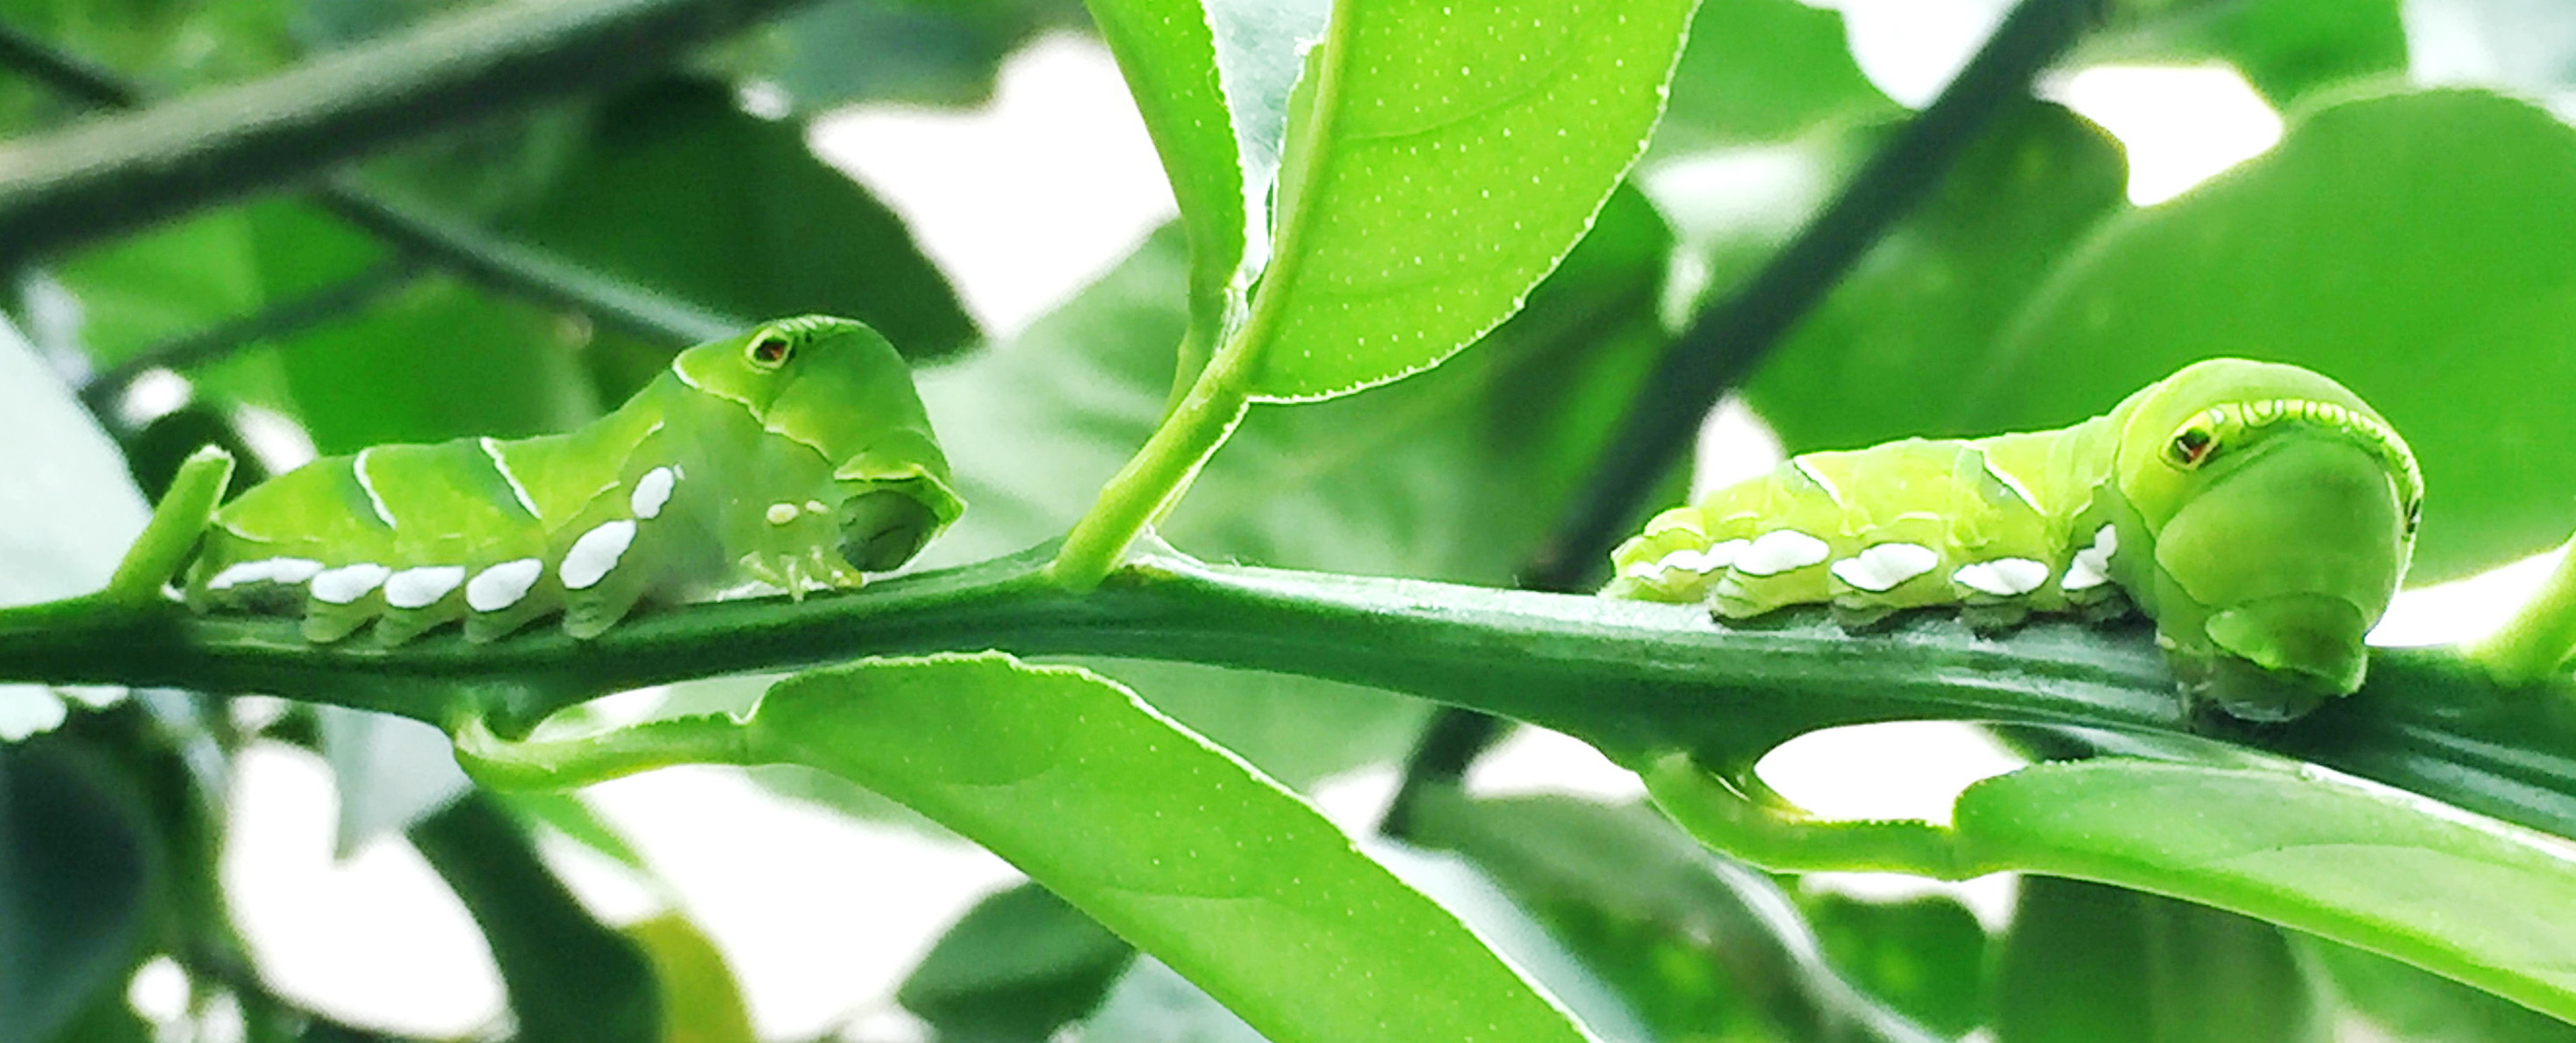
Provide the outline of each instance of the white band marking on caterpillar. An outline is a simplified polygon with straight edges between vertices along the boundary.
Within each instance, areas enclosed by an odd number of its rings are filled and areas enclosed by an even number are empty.
[[[557,572],[567,590],[583,590],[595,585],[614,568],[635,537],[637,526],[633,520],[621,519],[604,523],[586,532],[576,540],[568,551]]]
[[[1929,547],[1903,542],[1873,544],[1852,557],[1836,561],[1830,570],[1832,576],[1855,588],[1873,593],[1884,593],[1905,582],[1932,571],[1940,563],[1940,555]]]
[[[1966,564],[1954,572],[1953,579],[1961,585],[1978,592],[1998,597],[2013,597],[2029,593],[2045,585],[2051,569],[2045,563],[2027,558],[2004,558],[1988,562]]]
[[[1757,537],[1742,551],[1733,564],[1734,570],[1742,575],[1762,578],[1824,562],[1830,553],[1830,547],[1825,541],[1795,530],[1781,529]]]
[[[352,603],[372,592],[389,578],[391,570],[384,566],[371,563],[359,563],[321,571],[313,577],[311,587],[312,598],[327,604],[344,605]]]
[[[526,596],[543,573],[543,562],[536,558],[523,558],[491,566],[478,574],[467,584],[467,602],[470,609],[481,612],[497,612],[516,604]]]
[[[385,583],[386,603],[393,608],[420,608],[436,603],[464,581],[466,570],[461,566],[421,566],[393,573]]]

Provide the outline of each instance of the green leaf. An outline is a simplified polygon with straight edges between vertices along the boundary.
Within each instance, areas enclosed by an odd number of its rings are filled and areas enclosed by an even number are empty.
[[[1668,339],[1657,312],[1673,239],[1642,194],[1625,189],[1613,194],[1584,240],[1529,297],[1526,308],[1484,338],[1477,352],[1401,385],[1300,408],[1255,408],[1180,507],[1157,530],[1181,547],[1285,567],[1506,585],[1524,565],[1577,494]]]
[[[2073,880],[2029,876],[2021,882],[2020,898],[1997,965],[1995,1030],[1998,1043],[2287,1043],[2332,1039],[2331,1020],[2323,1015],[2281,930],[2263,922],[2168,898]]]
[[[1890,231],[1766,359],[1747,390],[1751,400],[1790,451],[1859,447],[1904,436],[1987,435],[1995,430],[1955,428],[1956,398],[1977,384],[1997,354],[2000,334],[2031,292],[2098,220],[2125,208],[2126,165],[2118,145],[2098,128],[2059,106],[2033,101],[2008,107],[1925,201]]]
[[[1655,314],[1673,238],[1637,192],[1617,192],[1584,242],[1480,350],[1435,372],[1343,401],[1253,412],[1160,532],[1196,552],[1278,565],[1500,583],[1524,565],[1579,485],[1667,338]],[[1007,345],[921,374],[922,392],[972,510],[926,552],[926,564],[958,563],[1013,552],[1065,531],[1159,418],[1170,371],[1169,346],[1181,337],[1185,263],[1178,235],[1166,229],[1079,297]],[[1294,785],[1402,752],[1424,712],[1421,703],[1349,686],[1185,664],[1156,664],[1118,673],[1162,708]]]
[[[2268,100],[2284,105],[2316,89],[2364,77],[2404,72],[2408,65],[2408,39],[2399,0],[2183,0],[2174,4],[2130,4],[2155,10],[2149,16],[2107,30],[2083,47],[2081,57],[2089,62],[2174,63],[2220,59],[2233,63]]]
[[[1051,29],[1078,30],[1083,27],[1081,0],[834,0],[805,6],[747,34],[715,64],[735,77],[779,92],[799,113],[818,114],[851,102],[896,102],[926,105],[966,105],[989,99],[1000,64],[1024,43]]]
[[[1199,0],[1092,0],[1088,5],[1097,28],[1119,62],[1172,186],[1190,246],[1190,298],[1195,324],[1211,332],[1223,321],[1229,287],[1243,262],[1249,231],[1244,172],[1237,146],[1237,132],[1220,79],[1214,30]]]
[[[92,593],[105,586],[130,542],[143,530],[149,509],[127,474],[119,451],[14,326],[0,317],[0,459],[7,460],[7,481],[0,481],[0,606],[23,605]],[[0,684],[0,745],[58,726],[68,712],[62,699],[45,686]]]
[[[878,328],[910,358],[948,354],[973,340],[978,332],[945,276],[923,255],[900,218],[862,186],[817,159],[807,147],[801,123],[762,120],[741,110],[727,90],[703,80],[660,79],[615,96],[595,117],[591,134],[516,227],[534,243],[633,283],[747,321],[815,312],[852,316]]]
[[[1655,153],[1664,157],[1711,147],[1794,138],[1827,121],[1860,124],[1901,115],[1902,109],[1874,87],[1852,57],[1841,13],[1792,0],[1703,0],[1691,23],[1690,35],[1672,78],[1669,104],[1652,143]]]
[[[483,932],[502,977],[518,1027],[517,1039],[530,1043],[661,1043],[665,1021],[654,967],[643,944],[597,922],[545,865],[524,830],[488,796],[471,793],[417,822],[408,831],[413,844],[456,893]]]
[[[639,946],[652,963],[661,993],[664,1043],[755,1043],[758,1039],[737,982],[724,957],[698,927],[677,912],[667,912],[624,928],[624,934]]]
[[[1398,843],[1370,844],[1367,852],[1465,921],[1498,952],[1562,999],[1599,1038],[1617,1040],[1645,1040],[1656,1038],[1591,966],[1566,948],[1535,917],[1504,892],[1481,869],[1448,853],[1424,852]],[[1118,982],[1099,1011],[1082,1028],[1088,1038],[1147,1041],[1259,1040],[1259,1035],[1201,991],[1150,957],[1139,960]]]
[[[82,347],[100,364],[115,364],[165,343],[305,297],[356,276],[391,255],[369,237],[299,200],[274,199],[200,215],[137,236],[76,253],[53,269],[82,305]],[[245,343],[229,357],[189,368],[188,375],[203,391],[286,411],[293,409],[278,358]]]
[[[1956,899],[1945,895],[1928,895],[1893,901],[1870,901],[1830,892],[1801,895],[1800,903],[1833,965],[1849,973],[1862,988],[1939,1033],[1953,1037],[1964,1035],[1986,1020],[1987,934],[1972,911]]]
[[[129,543],[143,528],[150,510],[126,473],[121,453],[12,324],[0,318],[0,459],[7,459],[7,480],[0,483],[0,605],[27,604],[92,592],[105,584]]]
[[[349,858],[365,843],[381,835],[406,830],[414,821],[457,798],[470,785],[456,766],[445,734],[416,720],[330,706],[314,706],[321,751],[331,770],[338,811],[334,847],[337,858]]]
[[[524,790],[491,794],[523,822],[549,828],[585,848],[639,873],[650,873],[650,867],[627,839],[576,794],[541,790]],[[452,757],[448,767],[454,767]]]
[[[326,455],[345,454],[370,445],[393,442],[425,443],[472,435],[519,437],[565,430],[596,416],[597,407],[576,358],[577,332],[538,308],[515,301],[493,299],[443,277],[419,281],[367,314],[295,338],[280,346],[289,389],[318,450]]]
[[[1239,337],[1258,365],[1247,388],[1255,397],[1277,400],[1321,399],[1382,383],[1437,364],[1500,323],[1577,241],[1639,152],[1661,109],[1662,95],[1695,0],[1644,0],[1612,5],[1540,0],[1502,5],[1445,5],[1424,0],[1352,0],[1337,6],[1327,37],[1309,54],[1307,77],[1292,108],[1279,188],[1274,253]]]
[[[2303,955],[2323,970],[2344,1005],[2397,1039],[2449,1043],[2566,1043],[2576,1039],[2576,1026],[2411,966],[2361,950],[2301,936]]]
[[[900,986],[895,999],[935,1028],[942,1039],[1045,1040],[1060,1026],[1090,1014],[1134,960],[1135,948],[1042,886],[1028,882],[984,897],[947,931]]]
[[[1269,1043],[1260,1033],[1174,971],[1150,957],[1141,957],[1118,979],[1099,1011],[1080,1024],[1078,1038],[1116,1040],[1120,1043]]]
[[[2189,898],[2383,953],[2564,1018],[2576,1019],[2576,939],[2558,918],[2535,911],[2576,909],[2576,849],[2559,840],[2319,768],[2226,768],[2118,759],[2040,765],[1978,783],[1961,795],[1953,816],[1980,865],[2089,879]]]
[[[806,763],[888,794],[993,850],[1076,906],[1185,974],[1277,1043],[1420,1039],[1581,1040],[1587,1035],[1449,914],[1352,849],[1350,840],[1293,795],[1148,709],[1122,688],[1081,670],[1023,666],[1001,655],[987,654],[868,662],[803,674],[779,683],[747,724],[743,742],[751,759]]]
[[[1928,1043],[1937,1037],[1860,994],[1820,957],[1818,939],[1777,883],[1760,872],[1712,853],[1642,806],[1603,804],[1562,796],[1480,799],[1433,795],[1416,810],[1415,829],[1421,840],[1467,857],[1543,920],[1596,971],[1611,979],[1660,1035],[1680,1040],[1701,1036]]]
[[[83,1016],[99,995],[116,995],[143,939],[160,860],[133,795],[119,792],[96,766],[49,747],[0,745],[0,1012],[0,1043],[46,1043],[69,1020]]]
[[[2576,250],[2558,248],[2576,238],[2576,130],[2530,104],[2478,91],[2433,89],[2355,97],[2306,112],[2276,151],[2175,201],[2107,222],[2033,299],[2009,332],[2005,362],[1962,405],[1960,424],[1980,431],[2054,427],[2086,417],[2196,358],[2234,354],[2301,364],[2341,380],[2384,413],[2417,451],[2430,492],[2410,579],[2426,583],[2474,572],[2560,543],[2576,521],[2565,492],[2576,487],[2576,448],[2555,398],[2532,389],[2576,386],[2576,354],[2564,350],[2566,330],[2576,323]]]

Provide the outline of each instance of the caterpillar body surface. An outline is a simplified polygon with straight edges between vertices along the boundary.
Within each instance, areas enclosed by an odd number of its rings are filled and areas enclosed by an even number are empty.
[[[2252,720],[2286,720],[2361,685],[2368,660],[2362,638],[2384,612],[2406,568],[2421,510],[2422,482],[2412,451],[2380,415],[2335,381],[2296,366],[2220,358],[2195,364],[2126,398],[2109,413],[2059,430],[1965,439],[1911,439],[1860,450],[1810,453],[1656,518],[1612,554],[1617,573],[1605,595],[1707,605],[1720,620],[1745,620],[1788,605],[1825,603],[1847,628],[1862,628],[1904,609],[1955,605],[1971,627],[2007,629],[2036,612],[2111,618],[2135,609],[2152,619],[2188,699]]]
[[[253,488],[216,513],[182,582],[187,603],[199,611],[238,610],[300,614],[306,640],[335,642],[373,621],[378,639],[393,644],[457,621],[468,641],[491,641],[558,612],[563,630],[577,638],[596,637],[645,600],[681,600],[760,583],[794,592],[858,586],[868,571],[887,571],[907,560],[963,509],[904,362],[882,335],[853,320],[811,316],[768,323],[740,336],[687,349],[623,407],[573,432],[522,439],[465,438],[433,445],[385,445],[318,460]]]

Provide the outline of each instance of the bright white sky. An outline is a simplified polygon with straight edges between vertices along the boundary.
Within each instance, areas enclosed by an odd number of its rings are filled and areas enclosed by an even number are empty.
[[[578,888],[610,917],[632,920],[674,900],[710,932],[741,976],[764,1037],[809,1037],[858,1020],[871,1040],[902,1039],[907,1021],[888,998],[903,973],[965,904],[1016,875],[989,854],[777,800],[735,771],[707,768],[662,771],[592,788],[585,795],[634,840],[672,889],[658,894],[581,851],[562,857]],[[988,109],[959,113],[868,106],[822,120],[813,134],[819,152],[884,196],[906,218],[988,330],[1008,336],[1107,268],[1174,212],[1155,157],[1112,63],[1096,44],[1070,36],[1040,40],[1010,62]],[[425,1035],[469,1034],[498,1016],[502,996],[488,957],[453,899],[408,846],[379,840],[336,865],[329,856],[334,817],[326,770],[308,755],[266,747],[243,760],[226,874],[259,961],[285,991],[354,1021]],[[2131,152],[2133,201],[2151,205],[2267,148],[2280,137],[2280,120],[2229,68],[2093,68],[2052,81],[2050,93],[2120,136]],[[2012,763],[1963,728],[1885,726],[1805,739],[1765,763],[1766,778],[1821,813],[1847,817],[1941,817],[1957,788]],[[1976,43],[2002,5],[1992,0],[1849,0],[1856,54],[1893,96],[1920,105]],[[1636,781],[1572,739],[1525,731],[1470,780],[1480,790],[1635,794]],[[2546,562],[2406,597],[2382,631],[2387,643],[2418,643],[2478,632],[2545,570]],[[1317,798],[1341,822],[1365,829],[1393,787],[1389,771],[1330,782]],[[1733,408],[1709,429],[1740,462],[1767,438],[1756,418]],[[137,1005],[167,1010],[175,1003],[176,973],[166,967],[136,983]],[[1991,917],[2009,897],[2008,882],[1971,888],[1971,902]],[[1866,778],[1850,771],[1854,763],[1884,766]]]

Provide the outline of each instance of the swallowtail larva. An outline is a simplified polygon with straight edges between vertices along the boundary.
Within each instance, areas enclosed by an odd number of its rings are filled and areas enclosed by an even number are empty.
[[[2295,366],[2223,358],[2195,364],[2126,398],[2109,413],[2060,430],[1964,439],[1912,439],[1854,451],[1817,452],[1663,514],[1615,551],[1610,596],[1708,605],[1721,620],[1747,619],[1791,604],[1826,603],[1847,627],[1867,626],[1901,609],[1955,604],[1972,627],[2010,628],[2034,612],[2113,617],[2137,608],[2153,621],[2189,699],[2252,720],[2286,720],[2360,686],[2367,665],[2363,637],[2385,611],[2404,573],[2421,510],[2422,484],[2416,461],[2398,433],[2354,394],[2328,378]]]
[[[216,513],[183,584],[191,607],[301,613],[303,635],[314,642],[338,641],[373,620],[380,640],[394,644],[458,620],[468,641],[490,641],[557,612],[572,637],[595,637],[647,598],[677,600],[760,582],[792,592],[860,585],[864,572],[890,570],[908,559],[962,510],[904,362],[881,335],[854,320],[805,316],[769,323],[737,337],[690,348],[620,409],[570,433],[512,440],[468,438],[432,445],[387,445],[314,462],[253,488]]]

